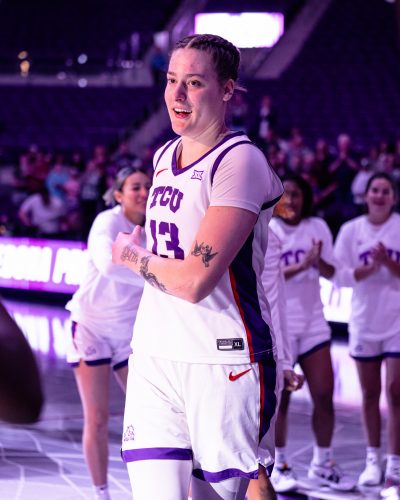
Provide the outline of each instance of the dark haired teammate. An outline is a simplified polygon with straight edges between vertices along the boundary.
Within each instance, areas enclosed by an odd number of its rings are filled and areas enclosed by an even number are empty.
[[[312,191],[310,185],[300,175],[287,175],[283,180],[285,191],[283,202],[289,209],[289,213],[274,217],[270,226],[282,242],[281,261],[285,277],[287,306],[287,329],[291,344],[291,351],[294,361],[300,364],[309,388],[313,404],[312,426],[315,439],[312,461],[308,471],[308,477],[318,486],[327,486],[336,490],[348,490],[353,488],[354,482],[345,476],[334,462],[331,445],[334,427],[333,386],[334,381],[330,351],[331,330],[324,317],[320,291],[320,275],[328,279],[332,278],[335,272],[331,233],[325,221],[320,218],[312,216]],[[296,489],[297,485],[296,475],[290,466],[286,450],[287,432],[287,417],[291,393],[283,391],[278,413],[276,441],[276,464],[272,477],[273,484],[278,493]]]
[[[186,500],[191,477],[193,499],[244,499],[249,479],[261,478],[265,498],[276,498],[266,474],[273,464],[274,443],[273,420],[280,381],[276,369],[276,352],[268,306],[261,281],[268,232],[267,227],[274,205],[282,194],[282,185],[262,154],[241,131],[233,133],[225,126],[226,107],[235,90],[240,58],[239,50],[226,40],[214,35],[188,36],[175,45],[168,67],[165,100],[173,129],[179,136],[156,152],[154,159],[154,181],[146,211],[147,251],[140,243],[137,229],[131,235],[119,234],[113,249],[114,261],[127,266],[147,281],[135,324],[128,381],[122,453],[127,464],[135,499]]]

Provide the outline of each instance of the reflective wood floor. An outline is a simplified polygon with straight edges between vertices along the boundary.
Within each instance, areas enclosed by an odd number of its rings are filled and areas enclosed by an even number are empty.
[[[92,488],[81,450],[82,411],[73,375],[65,360],[65,339],[69,331],[68,315],[61,305],[54,306],[37,303],[29,303],[3,297],[4,303],[23,330],[37,356],[45,387],[46,403],[40,420],[37,424],[26,426],[8,425],[0,422],[0,500],[72,500],[93,498]],[[360,392],[353,362],[348,355],[345,338],[333,342],[335,385],[336,423],[334,441],[335,457],[339,465],[355,479],[364,467],[364,443],[360,418]],[[328,489],[315,491],[309,488],[306,479],[307,468],[311,458],[313,442],[310,424],[311,406],[306,386],[294,396],[291,406],[288,450],[301,482],[299,491],[286,497],[281,495],[279,499],[340,499],[379,498],[378,491],[335,493]],[[123,406],[123,395],[115,382],[111,381],[110,457],[109,476],[110,492],[113,500],[126,500],[131,498],[128,476],[119,454]],[[381,406],[385,414],[385,400]]]

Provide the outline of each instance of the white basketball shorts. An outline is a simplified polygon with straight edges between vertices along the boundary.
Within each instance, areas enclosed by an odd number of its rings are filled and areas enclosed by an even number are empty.
[[[277,375],[276,364],[272,357],[261,363],[229,365],[191,364],[144,356],[140,354],[130,358],[122,447],[122,456],[125,463],[140,460],[189,460],[193,462],[193,476],[208,482],[217,482],[234,477],[257,478],[259,463],[271,472],[274,460],[274,428],[277,397],[281,388],[281,376]]]

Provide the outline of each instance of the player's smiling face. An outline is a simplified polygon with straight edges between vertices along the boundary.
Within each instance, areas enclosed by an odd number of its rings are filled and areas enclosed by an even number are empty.
[[[288,212],[286,216],[282,216],[288,223],[293,224],[298,224],[302,217],[303,204],[304,204],[303,194],[299,186],[294,182],[290,180],[286,180],[284,183],[284,188],[283,203],[287,211]]]
[[[146,209],[146,205],[151,185],[151,181],[148,176],[141,172],[136,172],[127,177],[120,191],[115,191],[114,195],[117,202],[121,205],[124,215],[132,222],[138,224],[144,217]]]
[[[201,136],[214,128],[219,129],[224,121],[226,98],[229,92],[229,86],[224,86],[218,81],[211,57],[209,53],[194,49],[185,48],[175,50],[171,57],[167,75],[167,83],[165,91],[165,100],[173,129],[175,133],[195,139],[201,138]]]
[[[384,218],[389,216],[396,202],[396,195],[391,184],[387,179],[378,177],[372,181],[365,196],[365,200],[367,204],[369,214],[373,216],[375,215]]]

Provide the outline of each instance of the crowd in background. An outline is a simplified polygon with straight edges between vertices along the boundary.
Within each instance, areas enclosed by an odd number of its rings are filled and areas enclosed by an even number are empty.
[[[151,157],[159,144],[149,145],[140,158],[130,153],[128,142],[121,142],[116,151],[110,151],[105,144],[99,144],[88,157],[73,149],[68,154],[41,150],[37,145],[31,145],[20,154],[18,164],[13,165],[12,171],[7,180],[7,190],[0,205],[0,234],[5,235],[80,240],[85,241],[91,224],[96,214],[105,209],[103,195],[119,169],[127,165],[143,166],[152,171]],[[228,120],[231,130],[244,130],[264,152],[273,168],[281,178],[290,173],[301,174],[313,187],[315,214],[325,219],[335,237],[342,223],[364,212],[363,194],[368,180],[374,172],[387,172],[400,184],[400,136],[390,139],[382,139],[379,143],[367,145],[363,150],[353,148],[352,139],[345,131],[338,131],[336,144],[330,144],[322,137],[314,144],[310,144],[299,128],[294,125],[287,135],[280,132],[279,115],[269,94],[261,98],[255,119],[251,119],[245,93],[237,92],[229,109]]]

